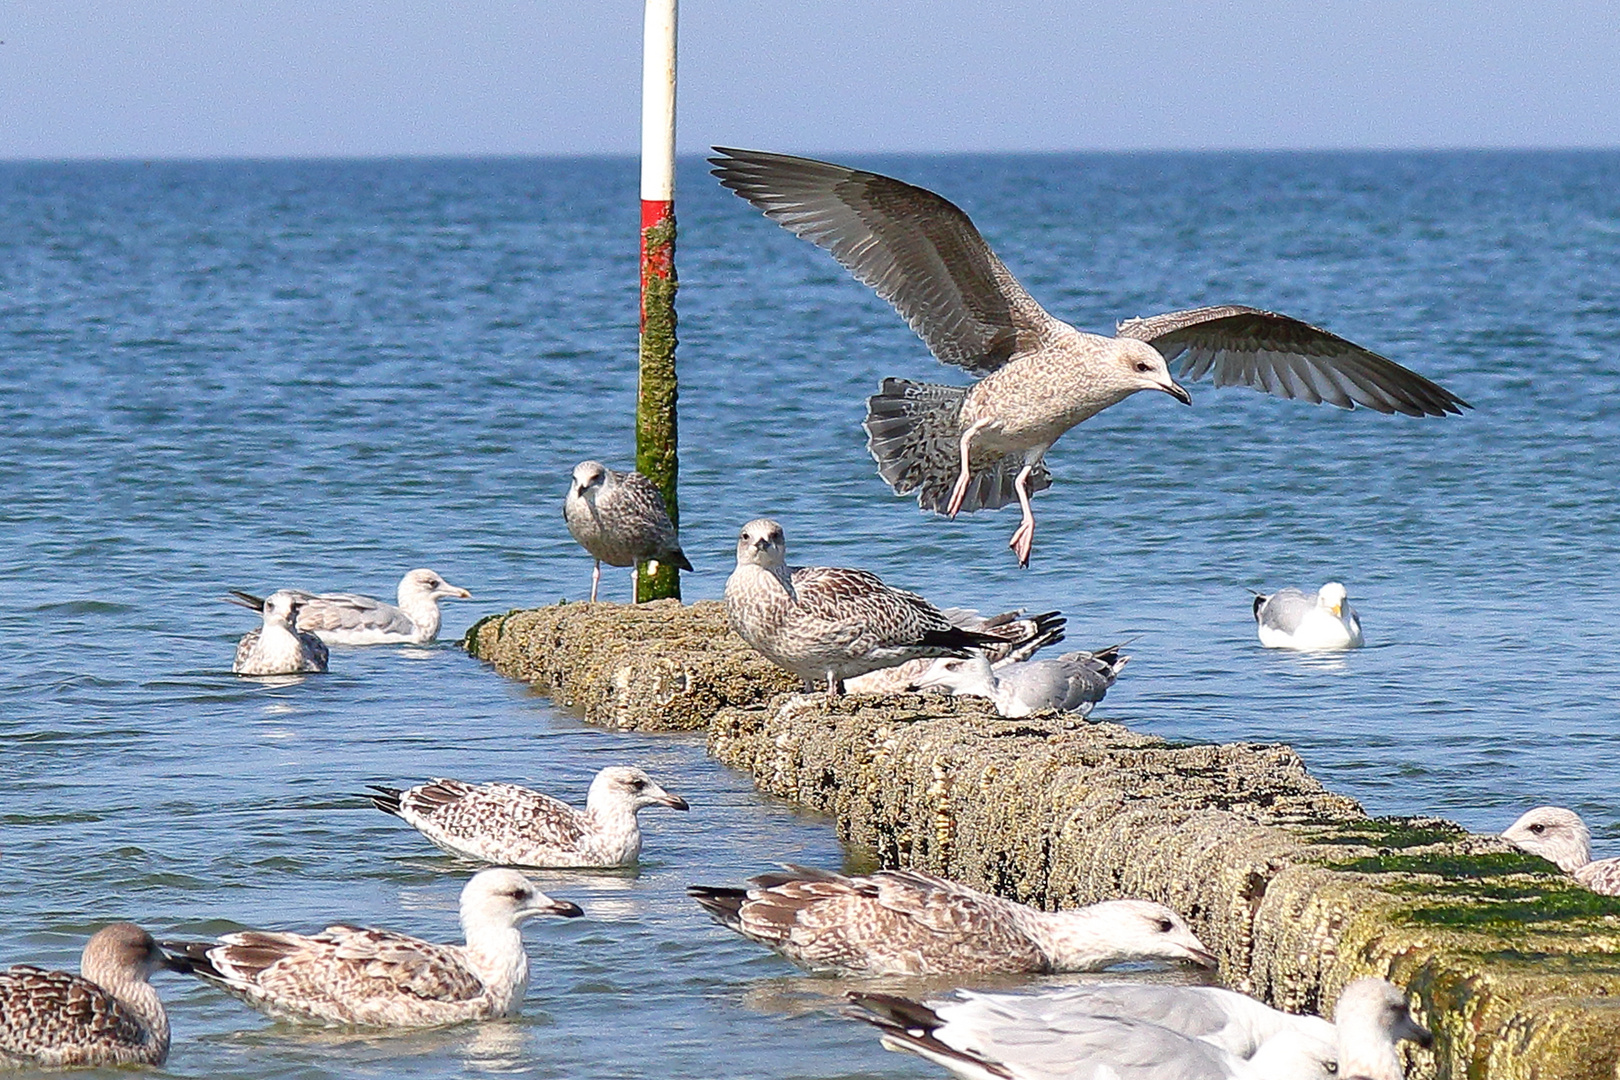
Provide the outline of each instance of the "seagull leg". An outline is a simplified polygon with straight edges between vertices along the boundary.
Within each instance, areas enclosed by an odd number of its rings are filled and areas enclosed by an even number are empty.
[[[838,678],[834,671],[829,669],[827,673],[827,692],[829,696],[841,696],[844,692],[844,688],[842,680]]]
[[[965,499],[970,481],[970,447],[974,436],[990,422],[988,417],[977,421],[964,432],[960,440],[961,460],[961,470],[952,492],[947,511],[947,517],[954,518],[958,514]]]
[[[598,590],[600,578],[600,560],[598,559],[593,561],[592,591],[591,591],[590,602],[595,603],[597,599]]]
[[[1022,523],[1009,542],[1009,546],[1014,550],[1018,557],[1020,567],[1027,567],[1032,549],[1035,523],[1027,487],[1027,481],[1032,472],[1033,464],[1027,462],[1016,477],[1014,486],[1023,514]]]

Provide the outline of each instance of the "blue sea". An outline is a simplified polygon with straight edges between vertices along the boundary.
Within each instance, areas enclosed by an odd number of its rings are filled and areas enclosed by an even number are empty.
[[[336,1034],[272,1023],[203,985],[160,975],[176,1035],[168,1072],[191,1077],[924,1077],[936,1074],[835,1013],[838,989],[715,927],[680,891],[688,882],[733,883],[780,860],[837,867],[846,857],[830,823],[768,798],[704,756],[701,738],[596,731],[462,654],[454,641],[479,615],[586,596],[591,568],[560,517],[569,469],[583,457],[629,465],[636,375],[637,169],[630,159],[0,164],[0,961],[72,966],[88,932],[127,917],[168,938],[357,921],[455,940],[457,894],[469,871],[355,795],[436,775],[524,782],[577,801],[600,766],[636,762],[693,804],[686,816],[652,809],[639,874],[536,873],[544,890],[581,903],[588,917],[529,926],[534,978],[521,1019],[407,1036]],[[1472,153],[907,156],[854,160],[940,191],[968,211],[1014,273],[1051,312],[1089,330],[1135,315],[1229,301],[1288,311],[1435,378],[1476,406],[1464,416],[1414,421],[1194,385],[1194,408],[1145,393],[1085,423],[1056,444],[1029,571],[1005,547],[1017,510],[937,520],[889,493],[864,450],[863,400],[885,376],[964,382],[825,254],[776,228],[686,160],[679,179],[681,510],[688,600],[721,595],[739,525],[758,515],[782,520],[794,562],[863,566],[946,605],[1064,610],[1072,648],[1132,641],[1133,661],[1096,716],[1171,739],[1287,741],[1323,781],[1379,814],[1437,814],[1492,833],[1544,801],[1573,806],[1592,824],[1600,854],[1620,854],[1620,616],[1620,153]],[[432,648],[333,649],[330,674],[278,685],[229,674],[235,640],[254,620],[220,596],[289,586],[387,595],[417,565],[470,589]],[[1369,647],[1329,658],[1275,653],[1256,643],[1248,589],[1347,584]],[[604,598],[628,597],[629,572],[605,569]]]

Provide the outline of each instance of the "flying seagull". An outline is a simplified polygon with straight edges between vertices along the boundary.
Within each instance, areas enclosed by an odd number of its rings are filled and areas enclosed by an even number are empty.
[[[1359,345],[1289,316],[1238,305],[1212,306],[1122,321],[1114,338],[1082,332],[1050,315],[1020,286],[960,208],[935,193],[880,174],[783,154],[715,147],[714,172],[721,183],[793,233],[826,249],[849,271],[895,308],[938,359],[982,378],[967,389],[887,377],[867,404],[868,447],[896,495],[916,492],[919,508],[949,515],[1019,503],[1024,517],[1009,544],[1027,566],[1035,532],[1030,496],[1052,484],[1043,456],[1066,430],[1140,390],[1158,390],[1190,405],[1190,394],[1172,378],[1167,364],[1179,361],[1176,375],[1190,380],[1212,375],[1216,386],[1238,385],[1284,397],[1416,416],[1458,413],[1469,405],[1441,386]]]

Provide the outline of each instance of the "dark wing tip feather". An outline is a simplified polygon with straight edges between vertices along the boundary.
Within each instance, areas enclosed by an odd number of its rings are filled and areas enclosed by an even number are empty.
[[[686,893],[719,922],[729,928],[735,929],[741,925],[740,911],[747,898],[747,890],[739,888],[692,885],[686,888]]]
[[[226,602],[247,608],[255,611],[262,612],[264,607],[264,598],[255,595],[244,591],[232,589],[227,596],[222,598]]]
[[[379,785],[367,785],[373,794],[364,794],[359,797],[368,799],[377,809],[396,816],[400,815],[401,811],[403,790]]]

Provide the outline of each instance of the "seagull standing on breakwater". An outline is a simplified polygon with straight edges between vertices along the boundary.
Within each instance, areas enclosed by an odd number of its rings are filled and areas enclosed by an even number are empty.
[[[922,657],[967,656],[970,649],[1005,646],[1001,637],[956,627],[933,605],[919,595],[886,586],[877,576],[859,569],[786,566],[784,530],[775,520],[758,519],[743,526],[737,546],[737,564],[725,587],[725,604],[729,622],[738,635],[769,660],[803,679],[808,691],[825,684],[828,694],[843,694],[845,679]]]
[[[450,584],[434,571],[426,568],[409,571],[401,580],[397,590],[397,607],[370,597],[348,593],[313,594],[297,590],[287,590],[300,600],[297,629],[314,633],[326,644],[350,645],[395,644],[428,644],[436,639],[441,623],[440,599],[445,598],[469,599],[472,595],[466,589]],[[228,601],[261,611],[265,601],[255,595],[232,589]]]
[[[152,973],[163,969],[184,970],[170,961],[147,932],[132,923],[122,922],[103,927],[85,943],[79,975],[20,964],[0,972],[0,1066],[51,1068],[165,1063],[170,1047],[170,1028],[162,1002],[148,981]]]
[[[1049,973],[1100,970],[1114,964],[1149,960],[1185,961],[1213,969],[1217,961],[1179,915],[1160,904],[1138,900],[1118,900],[1049,913],[916,870],[885,870],[858,878],[789,864],[784,871],[751,878],[749,888],[690,886],[687,892],[721,924],[807,968],[879,975],[927,976],[995,972]]]
[[[790,231],[828,250],[843,266],[895,308],[938,359],[982,377],[969,389],[884,378],[879,393],[868,400],[868,447],[896,495],[916,491],[919,508],[951,515],[1019,502],[1024,518],[1008,545],[1027,566],[1035,527],[1029,496],[1052,484],[1043,456],[1065,431],[1142,389],[1160,391],[1190,405],[1191,395],[1171,377],[1167,363],[1180,358],[1179,375],[1196,379],[1212,372],[1216,386],[1238,385],[1285,397],[1415,416],[1460,413],[1467,403],[1433,382],[1343,338],[1285,315],[1236,305],[1206,307],[1123,321],[1114,338],[1082,332],[1048,314],[1003,266],[963,210],[931,191],[874,173],[787,155],[716,147],[715,172],[721,183]]]
[[[250,930],[226,935],[217,942],[163,943],[174,963],[273,1018],[325,1024],[399,1028],[426,1027],[513,1015],[520,1010],[530,971],[519,928],[526,919],[543,914],[577,917],[583,913],[577,905],[547,897],[517,870],[492,868],[476,874],[463,889],[459,907],[466,945],[438,944],[390,931],[337,924],[313,935]]]
[[[694,569],[680,547],[677,531],[668,514],[662,495],[649,479],[638,472],[618,472],[589,459],[576,465],[564,505],[564,518],[571,535],[594,559],[590,602],[597,600],[601,564],[632,568],[633,587],[639,562],[669,562],[687,571]]]

